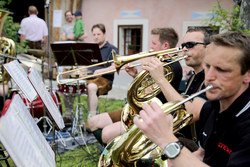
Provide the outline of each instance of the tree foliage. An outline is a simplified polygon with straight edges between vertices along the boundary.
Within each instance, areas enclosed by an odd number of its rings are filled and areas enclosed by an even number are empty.
[[[250,31],[247,29],[243,28],[244,23],[241,20],[239,16],[243,14],[243,13],[240,12],[240,6],[238,5],[233,6],[233,7],[232,11],[228,10],[229,9],[222,8],[221,4],[221,0],[217,0],[217,3],[212,4],[212,9],[209,10],[210,13],[211,11],[211,17],[207,19],[206,18],[203,22],[204,25],[207,25],[213,29],[211,30],[217,31],[215,30],[226,31],[237,31],[244,32],[248,34],[250,34]]]
[[[13,18],[10,13],[7,17],[5,21],[4,20],[3,32],[0,32],[1,33],[8,38],[12,39],[15,42],[16,46],[16,52],[19,53],[23,52],[27,52],[28,46],[27,47],[26,42],[22,43],[22,46],[21,46],[19,38],[18,30],[20,29],[20,25],[14,23]],[[0,3],[0,9],[2,9],[8,11],[8,9],[4,9],[4,6],[10,4],[12,0],[1,0]]]
[[[10,4],[12,0],[1,0],[0,3],[0,7],[1,9],[6,5]]]

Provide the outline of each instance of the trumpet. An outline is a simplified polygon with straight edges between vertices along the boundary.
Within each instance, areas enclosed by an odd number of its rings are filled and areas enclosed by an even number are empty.
[[[57,75],[57,83],[60,84],[66,84],[72,82],[93,78],[104,75],[111,74],[115,72],[119,73],[119,72],[124,65],[130,62],[138,60],[144,58],[148,57],[155,56],[161,60],[162,61],[164,60],[164,56],[167,55],[178,54],[176,53],[182,52],[182,49],[178,47],[174,48],[165,50],[148,53],[146,53],[136,54],[128,56],[120,56],[116,54],[114,50],[112,50],[112,52],[113,60],[111,60],[95,64],[79,68],[72,70],[68,70],[70,71],[63,72]],[[115,67],[115,70],[112,70],[98,74],[94,75],[87,75],[79,78],[64,82],[60,81],[60,76],[65,74],[69,75],[78,71],[78,72],[93,67],[101,66],[107,64],[111,64],[109,63],[114,63]]]

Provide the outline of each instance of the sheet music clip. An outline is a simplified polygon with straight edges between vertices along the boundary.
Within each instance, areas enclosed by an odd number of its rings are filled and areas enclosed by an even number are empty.
[[[51,43],[51,47],[52,51],[53,52],[57,62],[58,66],[73,66],[86,65],[90,65],[102,62],[102,59],[100,51],[98,44],[94,43],[88,43],[69,41],[64,42],[66,41],[60,42],[61,41],[57,42]]]

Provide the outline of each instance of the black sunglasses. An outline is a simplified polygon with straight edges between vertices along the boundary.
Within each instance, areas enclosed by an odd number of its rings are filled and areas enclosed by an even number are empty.
[[[183,50],[184,46],[185,47],[188,49],[192,48],[196,45],[198,44],[202,44],[205,45],[205,43],[197,42],[185,42],[187,43],[182,43],[181,45]]]

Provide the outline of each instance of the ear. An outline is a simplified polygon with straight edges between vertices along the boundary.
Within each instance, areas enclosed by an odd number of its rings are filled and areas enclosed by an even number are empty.
[[[168,42],[164,42],[163,45],[164,48],[163,49],[165,50],[170,48],[170,46]]]
[[[250,69],[244,74],[245,76],[243,82],[246,83],[250,83]]]

